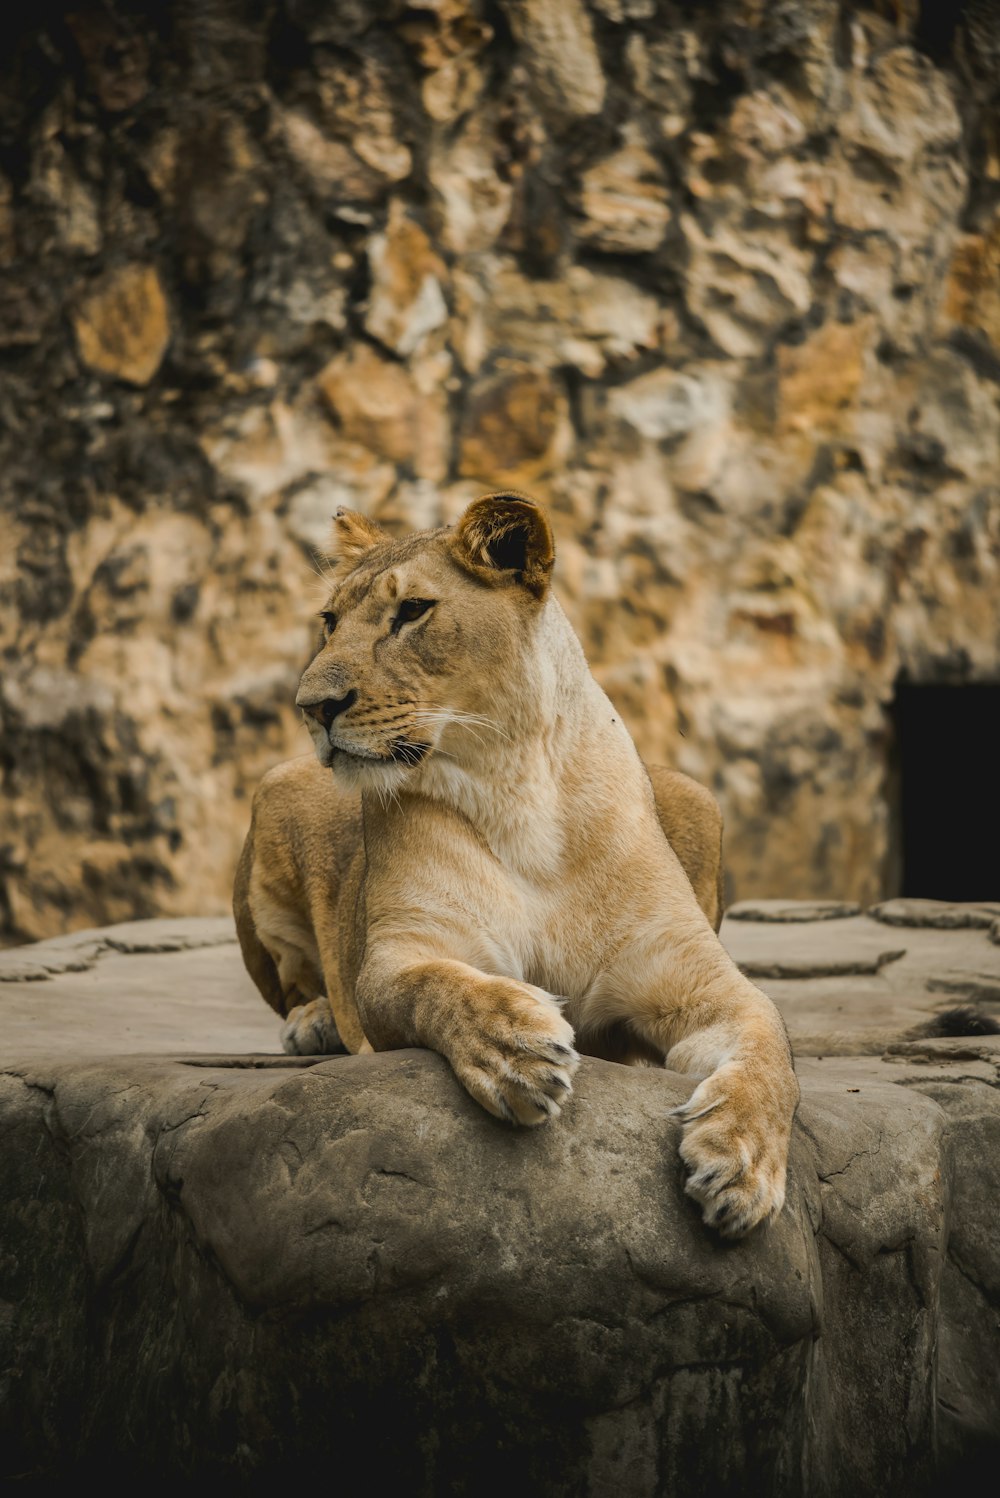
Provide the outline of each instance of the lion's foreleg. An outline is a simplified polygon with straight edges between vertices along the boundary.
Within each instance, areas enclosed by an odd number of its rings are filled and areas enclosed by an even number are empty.
[[[571,1080],[578,1064],[571,1030],[554,999],[542,990],[512,978],[488,975],[462,961],[430,953],[420,955],[406,942],[369,948],[357,985],[357,996],[363,1027],[375,1051],[422,1045],[445,1056],[463,1086],[487,1111],[507,1121],[534,1126],[557,1114],[571,1092]]]
[[[706,1223],[735,1238],[779,1211],[784,1201],[789,1140],[799,1092],[784,1024],[774,1004],[741,974],[711,932],[705,929],[680,940],[665,934],[656,960],[647,948],[637,963],[625,964],[605,998],[640,1036],[663,1053],[667,1068],[702,1078],[685,1104],[674,1110],[684,1128],[679,1152],[689,1173],[685,1191],[700,1204]]]

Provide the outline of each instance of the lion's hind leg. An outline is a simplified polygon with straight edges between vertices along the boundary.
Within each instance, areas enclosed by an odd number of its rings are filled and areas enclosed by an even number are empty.
[[[282,908],[272,899],[257,904],[262,917],[258,929],[263,944],[273,957],[285,1021],[280,1033],[281,1045],[288,1055],[342,1054],[348,1049],[339,1033],[311,927],[307,927],[298,912]]]
[[[263,945],[272,957],[285,1021],[281,1029],[280,1038],[283,1050],[290,1055],[344,1054],[348,1049],[339,1032],[315,947],[315,938],[297,917],[286,911],[276,920],[276,908],[272,900],[268,909],[271,925],[264,924]]]
[[[307,1003],[299,1005],[290,1010],[281,1031],[281,1042],[285,1053],[292,1055],[345,1054],[347,1049],[340,1036],[329,1002],[325,996],[321,996]]]
[[[345,1052],[327,997],[314,935],[297,910],[286,905],[255,875],[252,836],[248,837],[237,873],[234,894],[234,913],[244,962],[259,991],[271,1007],[285,1020],[279,1036],[285,1053],[295,1055],[333,1054]]]

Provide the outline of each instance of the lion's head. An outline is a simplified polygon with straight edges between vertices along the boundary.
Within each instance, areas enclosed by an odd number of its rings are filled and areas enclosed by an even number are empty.
[[[334,521],[332,589],[321,613],[324,633],[316,655],[302,676],[296,702],[303,709],[319,760],[347,782],[385,788],[406,777],[437,753],[454,756],[469,748],[472,739],[503,731],[495,708],[531,652],[530,645],[547,593],[555,554],[551,531],[542,511],[531,500],[514,493],[497,493],[474,502],[455,525],[396,539],[356,512],[340,511]]]

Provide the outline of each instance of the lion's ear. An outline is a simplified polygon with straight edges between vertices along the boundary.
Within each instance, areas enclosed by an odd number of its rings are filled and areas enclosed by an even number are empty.
[[[541,509],[529,498],[512,492],[500,492],[479,499],[467,508],[457,523],[453,542],[455,558],[464,567],[485,580],[497,583],[513,581],[521,583],[540,601],[547,591],[554,561],[554,542],[548,521]]]
[[[341,507],[335,513],[329,553],[337,561],[353,565],[361,556],[375,545],[390,539],[387,533],[376,524],[357,512]]]

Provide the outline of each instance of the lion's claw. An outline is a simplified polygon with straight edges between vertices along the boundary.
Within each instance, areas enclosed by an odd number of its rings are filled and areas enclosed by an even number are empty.
[[[790,1114],[773,1103],[763,1108],[758,1098],[739,1100],[742,1089],[730,1079],[725,1091],[718,1090],[717,1074],[701,1084],[684,1105],[672,1111],[685,1125],[679,1152],[688,1173],[684,1191],[701,1206],[704,1222],[728,1238],[739,1238],[781,1210],[784,1200]]]
[[[541,990],[532,990],[510,1003],[498,1004],[486,1022],[478,1024],[449,1054],[454,1070],[470,1095],[496,1117],[532,1127],[558,1115],[572,1091],[572,1077],[580,1062],[571,1042],[574,1034],[553,1000]]]

